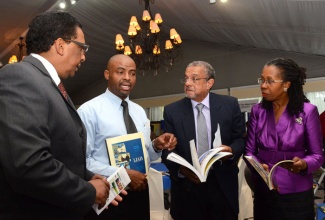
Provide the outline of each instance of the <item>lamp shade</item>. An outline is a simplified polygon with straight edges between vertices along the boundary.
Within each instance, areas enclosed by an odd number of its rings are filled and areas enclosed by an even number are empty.
[[[139,24],[135,26],[136,30],[139,31],[141,30],[141,28]]]
[[[130,20],[130,25],[135,26],[139,25],[138,24],[136,16],[132,16]]]
[[[174,43],[177,44],[181,44],[182,42],[181,37],[179,35],[174,39]]]
[[[155,22],[159,25],[163,22],[162,18],[160,14],[161,13],[156,13],[155,18]]]
[[[18,62],[17,56],[16,55],[12,55],[10,58],[8,63],[10,64]]]
[[[154,55],[156,55],[160,54],[160,48],[156,45],[154,45],[153,52]]]
[[[121,34],[117,34],[116,37],[116,42],[115,40],[116,45],[120,45],[124,44],[124,40]]]
[[[124,45],[122,44],[120,45],[116,45],[116,49],[119,51],[122,51],[124,49]]]
[[[139,54],[137,55],[142,54],[142,49],[140,45],[136,45],[135,50],[135,54]]]
[[[173,28],[171,29],[170,30],[170,39],[173,39],[179,36],[175,29]]]
[[[135,37],[133,36],[137,35],[137,31],[135,27],[136,26],[130,25],[128,31],[128,35],[131,37]]]
[[[151,33],[157,33],[161,30],[160,29],[157,24],[157,23],[152,20],[150,20],[150,27]]]
[[[172,44],[170,40],[166,40],[165,47],[166,50],[169,50],[173,48]]]
[[[125,46],[124,53],[126,55],[131,55],[132,53],[132,52],[129,46]]]
[[[142,20],[145,21],[150,21],[151,19],[151,17],[148,11],[149,10],[144,10],[143,13]]]

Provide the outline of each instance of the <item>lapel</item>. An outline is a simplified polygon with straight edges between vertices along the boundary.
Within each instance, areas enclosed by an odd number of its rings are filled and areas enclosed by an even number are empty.
[[[25,57],[23,60],[23,62],[27,62],[29,63],[38,69],[45,77],[49,77],[51,79],[52,85],[57,91],[58,92],[59,92],[61,96],[68,106],[74,110],[77,115],[77,113],[73,103],[68,94],[68,100],[66,100],[60,91],[58,87],[44,66],[39,60],[34,57],[30,55],[30,56]]]
[[[186,139],[186,140],[190,140],[195,139],[196,141],[195,123],[194,118],[194,114],[191,102],[189,98],[185,98],[182,100],[184,100],[182,104],[183,119],[182,121],[183,129]]]
[[[211,147],[215,137],[215,134],[218,128],[218,124],[220,125],[220,129],[221,129],[221,125],[220,123],[223,116],[222,114],[221,116],[219,109],[221,108],[221,104],[219,100],[217,95],[213,93],[210,93],[209,104],[210,102],[210,108],[211,126]],[[222,132],[221,133],[222,135]]]
[[[271,108],[266,110],[267,119],[266,124],[267,122],[267,142],[269,146],[278,146],[278,136],[277,136],[275,120],[274,114],[273,107]]]

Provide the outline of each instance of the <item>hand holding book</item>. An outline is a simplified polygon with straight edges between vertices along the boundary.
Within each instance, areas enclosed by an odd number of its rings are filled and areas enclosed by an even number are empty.
[[[276,185],[273,182],[273,176],[275,172],[275,170],[279,167],[284,168],[290,171],[291,172],[293,172],[294,161],[292,160],[284,160],[280,161],[273,166],[269,172],[268,168],[269,167],[265,164],[259,162],[258,159],[253,156],[244,156],[245,158],[249,163],[257,172],[262,178],[269,188],[271,190],[275,189],[278,190]]]

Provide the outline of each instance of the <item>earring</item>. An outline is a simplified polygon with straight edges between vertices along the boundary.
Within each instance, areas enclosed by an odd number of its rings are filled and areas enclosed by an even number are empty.
[[[284,92],[287,92],[287,88],[284,88]]]

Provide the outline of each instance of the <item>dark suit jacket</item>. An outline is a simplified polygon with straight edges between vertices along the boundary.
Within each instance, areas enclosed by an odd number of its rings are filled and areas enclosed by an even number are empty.
[[[67,102],[61,94],[58,88],[40,61],[29,55],[20,63],[7,65],[0,70],[0,219],[82,219],[83,214],[89,211],[95,200],[96,192],[94,187],[85,180],[89,180],[94,174],[86,170],[85,160],[86,132],[81,120],[71,101]]]
[[[222,144],[230,146],[232,149],[234,154],[234,158],[224,162],[221,166],[218,162],[214,164],[213,171],[216,175],[221,189],[223,190],[228,201],[236,214],[239,210],[238,199],[238,171],[237,162],[244,150],[244,127],[243,118],[240,111],[237,99],[229,96],[218,95],[213,93],[210,93],[211,138],[213,145],[214,135],[217,130],[218,124],[220,124]],[[165,132],[173,133],[176,137],[178,142],[174,152],[185,158],[188,162],[192,163],[190,152],[189,141],[196,138],[194,115],[191,102],[189,98],[184,98],[165,107],[164,112]],[[196,186],[186,179],[178,177],[179,165],[166,159],[169,152],[164,150],[162,158],[169,170],[172,178],[172,186],[171,190],[172,196],[171,212],[177,212],[177,205],[182,202],[178,196],[178,192],[180,188],[189,187],[194,187]]]

